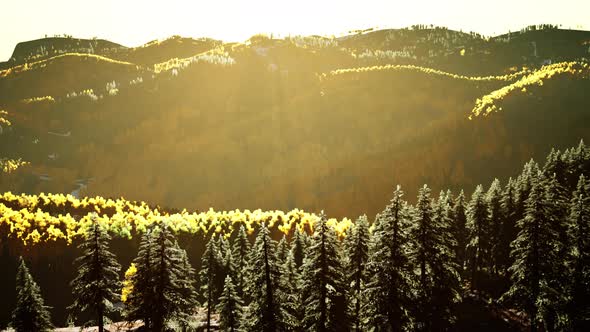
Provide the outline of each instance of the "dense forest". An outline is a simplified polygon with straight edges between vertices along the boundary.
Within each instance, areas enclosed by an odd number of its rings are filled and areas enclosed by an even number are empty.
[[[178,240],[183,231],[175,227],[173,218],[163,216],[136,234],[140,239],[136,256],[124,273],[115,255],[109,248],[113,233],[110,220],[91,211],[77,242],[80,254],[71,286],[73,304],[69,307],[70,323],[101,325],[113,318],[142,323],[140,328],[152,331],[176,330],[271,331],[450,331],[475,330],[586,331],[590,326],[590,241],[587,236],[590,225],[590,182],[585,175],[590,171],[590,149],[581,142],[578,146],[562,151],[552,150],[542,165],[530,160],[518,176],[507,180],[503,186],[497,178],[486,189],[479,184],[469,198],[461,192],[442,191],[436,196],[426,184],[420,188],[414,204],[408,202],[399,186],[393,192],[389,203],[371,222],[365,215],[340,230],[321,213],[304,227],[294,227],[280,237],[274,236],[266,222],[262,220],[251,237],[242,220],[235,220],[228,231],[219,233],[212,229],[205,235],[206,247],[198,254],[198,272],[193,268],[187,252]],[[42,292],[21,257],[17,275],[17,298],[11,324],[18,331],[36,331],[51,327],[50,313],[41,296]],[[492,323],[465,319],[464,304],[486,303],[488,310],[503,319]]]
[[[475,187],[496,177],[507,177],[531,157],[542,158],[552,146],[562,149],[582,139],[590,140],[587,91],[590,87],[588,63],[590,32],[537,27],[492,38],[439,27],[417,26],[411,28],[361,31],[339,36],[255,36],[242,43],[175,37],[129,48],[108,41],[53,37],[19,43],[0,74],[0,107],[12,127],[1,124],[0,157],[26,161],[25,165],[0,178],[0,190],[18,194],[61,193],[82,197],[125,198],[178,209],[205,210],[212,206],[219,210],[241,209],[327,211],[336,219],[380,211],[391,188],[400,183],[413,202],[422,183],[428,183],[434,191]]]

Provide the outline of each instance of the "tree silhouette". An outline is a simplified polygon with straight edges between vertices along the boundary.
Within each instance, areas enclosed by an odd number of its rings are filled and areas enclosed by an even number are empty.
[[[95,216],[88,227],[84,238],[79,247],[82,251],[82,256],[76,259],[75,263],[79,265],[78,270],[78,274],[71,282],[72,290],[74,297],[74,303],[68,308],[77,314],[87,311],[92,312],[95,316],[99,332],[104,332],[104,321],[108,314],[115,312],[116,310],[113,304],[119,300],[119,292],[121,285],[119,274],[121,267],[114,254],[110,252],[109,247],[110,237],[105,228]],[[90,322],[85,322],[85,327]]]
[[[25,263],[24,259],[20,256],[20,263],[18,268],[16,280],[17,300],[16,306],[12,314],[12,319],[11,326],[18,332],[33,332],[48,331],[53,328],[49,311],[49,307],[45,306],[39,287],[31,275]]]

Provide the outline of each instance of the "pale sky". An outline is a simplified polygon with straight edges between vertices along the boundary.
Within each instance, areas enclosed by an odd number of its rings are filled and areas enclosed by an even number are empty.
[[[564,28],[590,29],[590,0],[403,0],[291,0],[169,0],[161,1],[139,0],[31,0],[27,1],[1,0],[2,13],[0,21],[0,61],[8,60],[17,42],[41,38],[45,35],[66,34],[81,38],[99,37],[128,46],[137,46],[155,39],[161,39],[174,35],[189,37],[209,37],[231,41],[242,41],[257,33],[274,33],[282,36],[290,34],[308,34],[339,35],[350,30],[373,27],[386,28],[396,28],[419,24],[434,24],[458,30],[478,32],[485,35],[494,35],[516,30],[532,24],[562,24]]]

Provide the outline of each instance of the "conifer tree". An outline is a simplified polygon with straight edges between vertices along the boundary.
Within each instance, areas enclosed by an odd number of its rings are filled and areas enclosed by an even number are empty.
[[[457,263],[459,267],[459,271],[462,273],[465,268],[466,255],[467,239],[467,227],[466,229],[467,220],[465,208],[465,198],[464,193],[461,189],[460,195],[455,199],[453,210],[453,223],[452,228],[454,236],[456,240],[455,255]]]
[[[406,203],[403,199],[403,192],[398,185],[389,204],[377,217],[370,242],[369,259],[367,265],[367,269],[370,279],[366,288],[367,305],[362,312],[369,329],[391,331],[403,331],[412,327],[413,296],[412,285],[412,269],[408,256],[408,243],[409,237],[407,231],[410,220],[410,212]]]
[[[571,317],[571,324],[574,331],[584,331],[590,329],[590,238],[588,235],[590,231],[590,182],[581,174],[578,183],[577,188],[573,195],[570,205],[569,223],[570,227],[569,231],[572,245],[571,265],[572,271],[571,279],[571,284],[569,288],[569,295],[570,301],[568,310]]]
[[[285,236],[284,233],[280,241],[278,242],[276,250],[277,260],[278,264],[283,265],[285,262],[289,249],[289,244]]]
[[[241,299],[245,300],[244,292],[246,285],[246,273],[249,269],[249,262],[250,248],[251,246],[246,233],[244,225],[241,225],[239,229],[236,237],[234,240],[232,248],[233,261],[235,265],[235,271],[234,275],[235,279],[234,283],[236,288],[237,292]]]
[[[430,189],[425,185],[419,192],[413,223],[409,233],[413,244],[412,257],[418,273],[416,327],[418,331],[449,330],[455,319],[453,309],[454,304],[459,300],[459,277],[452,248],[454,241],[451,234],[450,221],[446,216],[445,210],[450,209],[450,205],[443,195],[434,206],[430,196]]]
[[[368,280],[368,275],[366,271],[366,265],[369,254],[369,248],[370,236],[368,223],[366,215],[359,217],[351,228],[345,240],[344,246],[346,257],[345,263],[346,279],[347,286],[350,287],[349,298],[351,324],[356,331],[361,331],[361,306],[363,291]]]
[[[280,289],[280,299],[283,312],[282,313],[286,331],[302,331],[303,309],[303,301],[300,288],[301,282],[299,271],[296,265],[293,252],[289,251],[281,270]]]
[[[17,273],[16,282],[17,297],[16,306],[12,313],[11,327],[17,332],[33,332],[48,331],[53,328],[48,307],[44,305],[43,299],[41,295],[40,288],[33,279],[22,257],[20,257],[20,262]]]
[[[488,214],[487,206],[482,186],[478,185],[473,195],[467,211],[468,223],[469,239],[467,248],[469,257],[469,262],[468,266],[470,275],[472,289],[478,289],[479,283],[480,271],[487,263],[490,244]]]
[[[251,251],[250,261],[252,266],[257,268],[251,269],[248,291],[251,295],[252,299],[248,310],[247,325],[249,330],[254,331],[268,332],[273,331],[280,331],[284,329],[281,304],[279,298],[280,266],[276,263],[275,244],[270,236],[270,232],[264,223],[260,227],[254,246]]]
[[[196,305],[195,300],[191,298],[182,298],[187,290],[182,287],[186,285],[186,281],[191,282],[186,279],[186,272],[183,268],[184,263],[183,255],[175,243],[176,239],[170,228],[166,222],[162,222],[155,230],[154,237],[154,259],[153,263],[154,281],[154,297],[152,322],[154,331],[163,331],[170,320],[177,319],[183,320],[185,312],[193,309]]]
[[[201,296],[204,298],[204,305],[207,309],[206,331],[211,331],[211,316],[216,305],[216,299],[218,299],[221,290],[217,289],[216,279],[220,273],[220,266],[219,266],[221,259],[218,247],[214,237],[212,236],[208,242],[204,253],[201,258],[201,266],[199,274]]]
[[[298,269],[302,266],[304,257],[305,255],[306,241],[305,239],[306,233],[302,232],[296,226],[294,232],[293,238],[291,242],[291,251],[293,252],[295,263]]]
[[[96,322],[99,332],[104,332],[105,316],[116,311],[113,304],[119,299],[120,282],[119,275],[121,267],[117,261],[115,255],[109,251],[109,245],[110,237],[102,224],[94,217],[88,227],[86,235],[79,247],[82,251],[82,256],[76,259],[75,264],[79,264],[78,275],[71,281],[72,291],[74,298],[74,302],[69,308],[76,315],[87,311],[92,313],[96,318]],[[83,325],[88,325],[89,321]]]
[[[196,275],[195,270],[190,263],[187,252],[179,246],[175,240],[174,246],[180,256],[180,261],[178,283],[178,288],[180,295],[178,301],[179,301],[178,318],[180,324],[185,330],[187,329],[196,305],[198,304],[198,295],[195,287]]]
[[[243,310],[243,304],[235,289],[231,276],[227,275],[224,284],[224,289],[221,296],[218,301],[217,310],[220,316],[219,327],[221,331],[236,332],[242,330],[241,326]]]
[[[130,282],[132,290],[127,296],[125,304],[126,317],[128,321],[142,320],[146,329],[151,330],[153,326],[153,304],[155,300],[155,296],[154,291],[155,287],[154,270],[153,264],[155,252],[155,244],[153,236],[153,229],[149,228],[142,236],[137,256],[133,261],[136,271],[130,278]]]
[[[508,273],[508,267],[511,266],[510,255],[510,245],[517,235],[516,221],[515,217],[516,203],[514,183],[513,179],[511,177],[502,194],[501,202],[502,214],[502,223],[496,251],[498,268],[502,274],[506,277]]]
[[[323,211],[314,227],[311,245],[304,260],[302,277],[305,308],[304,323],[305,330],[316,331],[346,331],[349,327],[348,322],[345,279],[341,263],[338,240],[334,229],[328,225]]]
[[[563,292],[558,286],[557,279],[562,259],[558,254],[560,245],[559,240],[559,234],[556,228],[557,221],[554,216],[553,198],[550,188],[543,187],[543,180],[539,171],[537,178],[533,180],[529,196],[526,201],[525,217],[518,221],[519,234],[512,244],[511,256],[514,262],[510,268],[512,284],[510,288],[502,297],[502,301],[511,301],[527,312],[530,320],[531,331],[536,332],[538,328],[538,321],[544,317],[547,313],[555,311],[555,306],[561,302],[559,298]],[[553,329],[552,322],[545,321],[547,327]]]
[[[500,240],[502,228],[502,224],[504,219],[502,212],[502,207],[501,203],[502,195],[502,191],[499,180],[495,179],[492,183],[486,195],[486,200],[488,212],[489,236],[489,271],[495,276],[497,276],[501,258],[501,244]]]

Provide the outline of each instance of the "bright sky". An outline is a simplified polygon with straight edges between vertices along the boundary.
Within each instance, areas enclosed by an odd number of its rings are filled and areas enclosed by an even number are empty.
[[[434,24],[465,31],[475,31],[488,36],[516,30],[531,24],[562,24],[564,28],[590,29],[590,0],[403,0],[247,0],[169,0],[161,1],[139,0],[32,0],[24,1],[2,1],[2,17],[0,21],[0,61],[8,60],[17,42],[41,38],[47,35],[66,34],[82,38],[96,37],[106,39],[128,46],[137,46],[154,39],[162,39],[176,34],[187,37],[209,37],[231,41],[242,41],[257,33],[273,32],[278,35],[299,34],[311,34],[338,35],[349,30],[373,27],[386,28],[396,28],[419,24]]]

